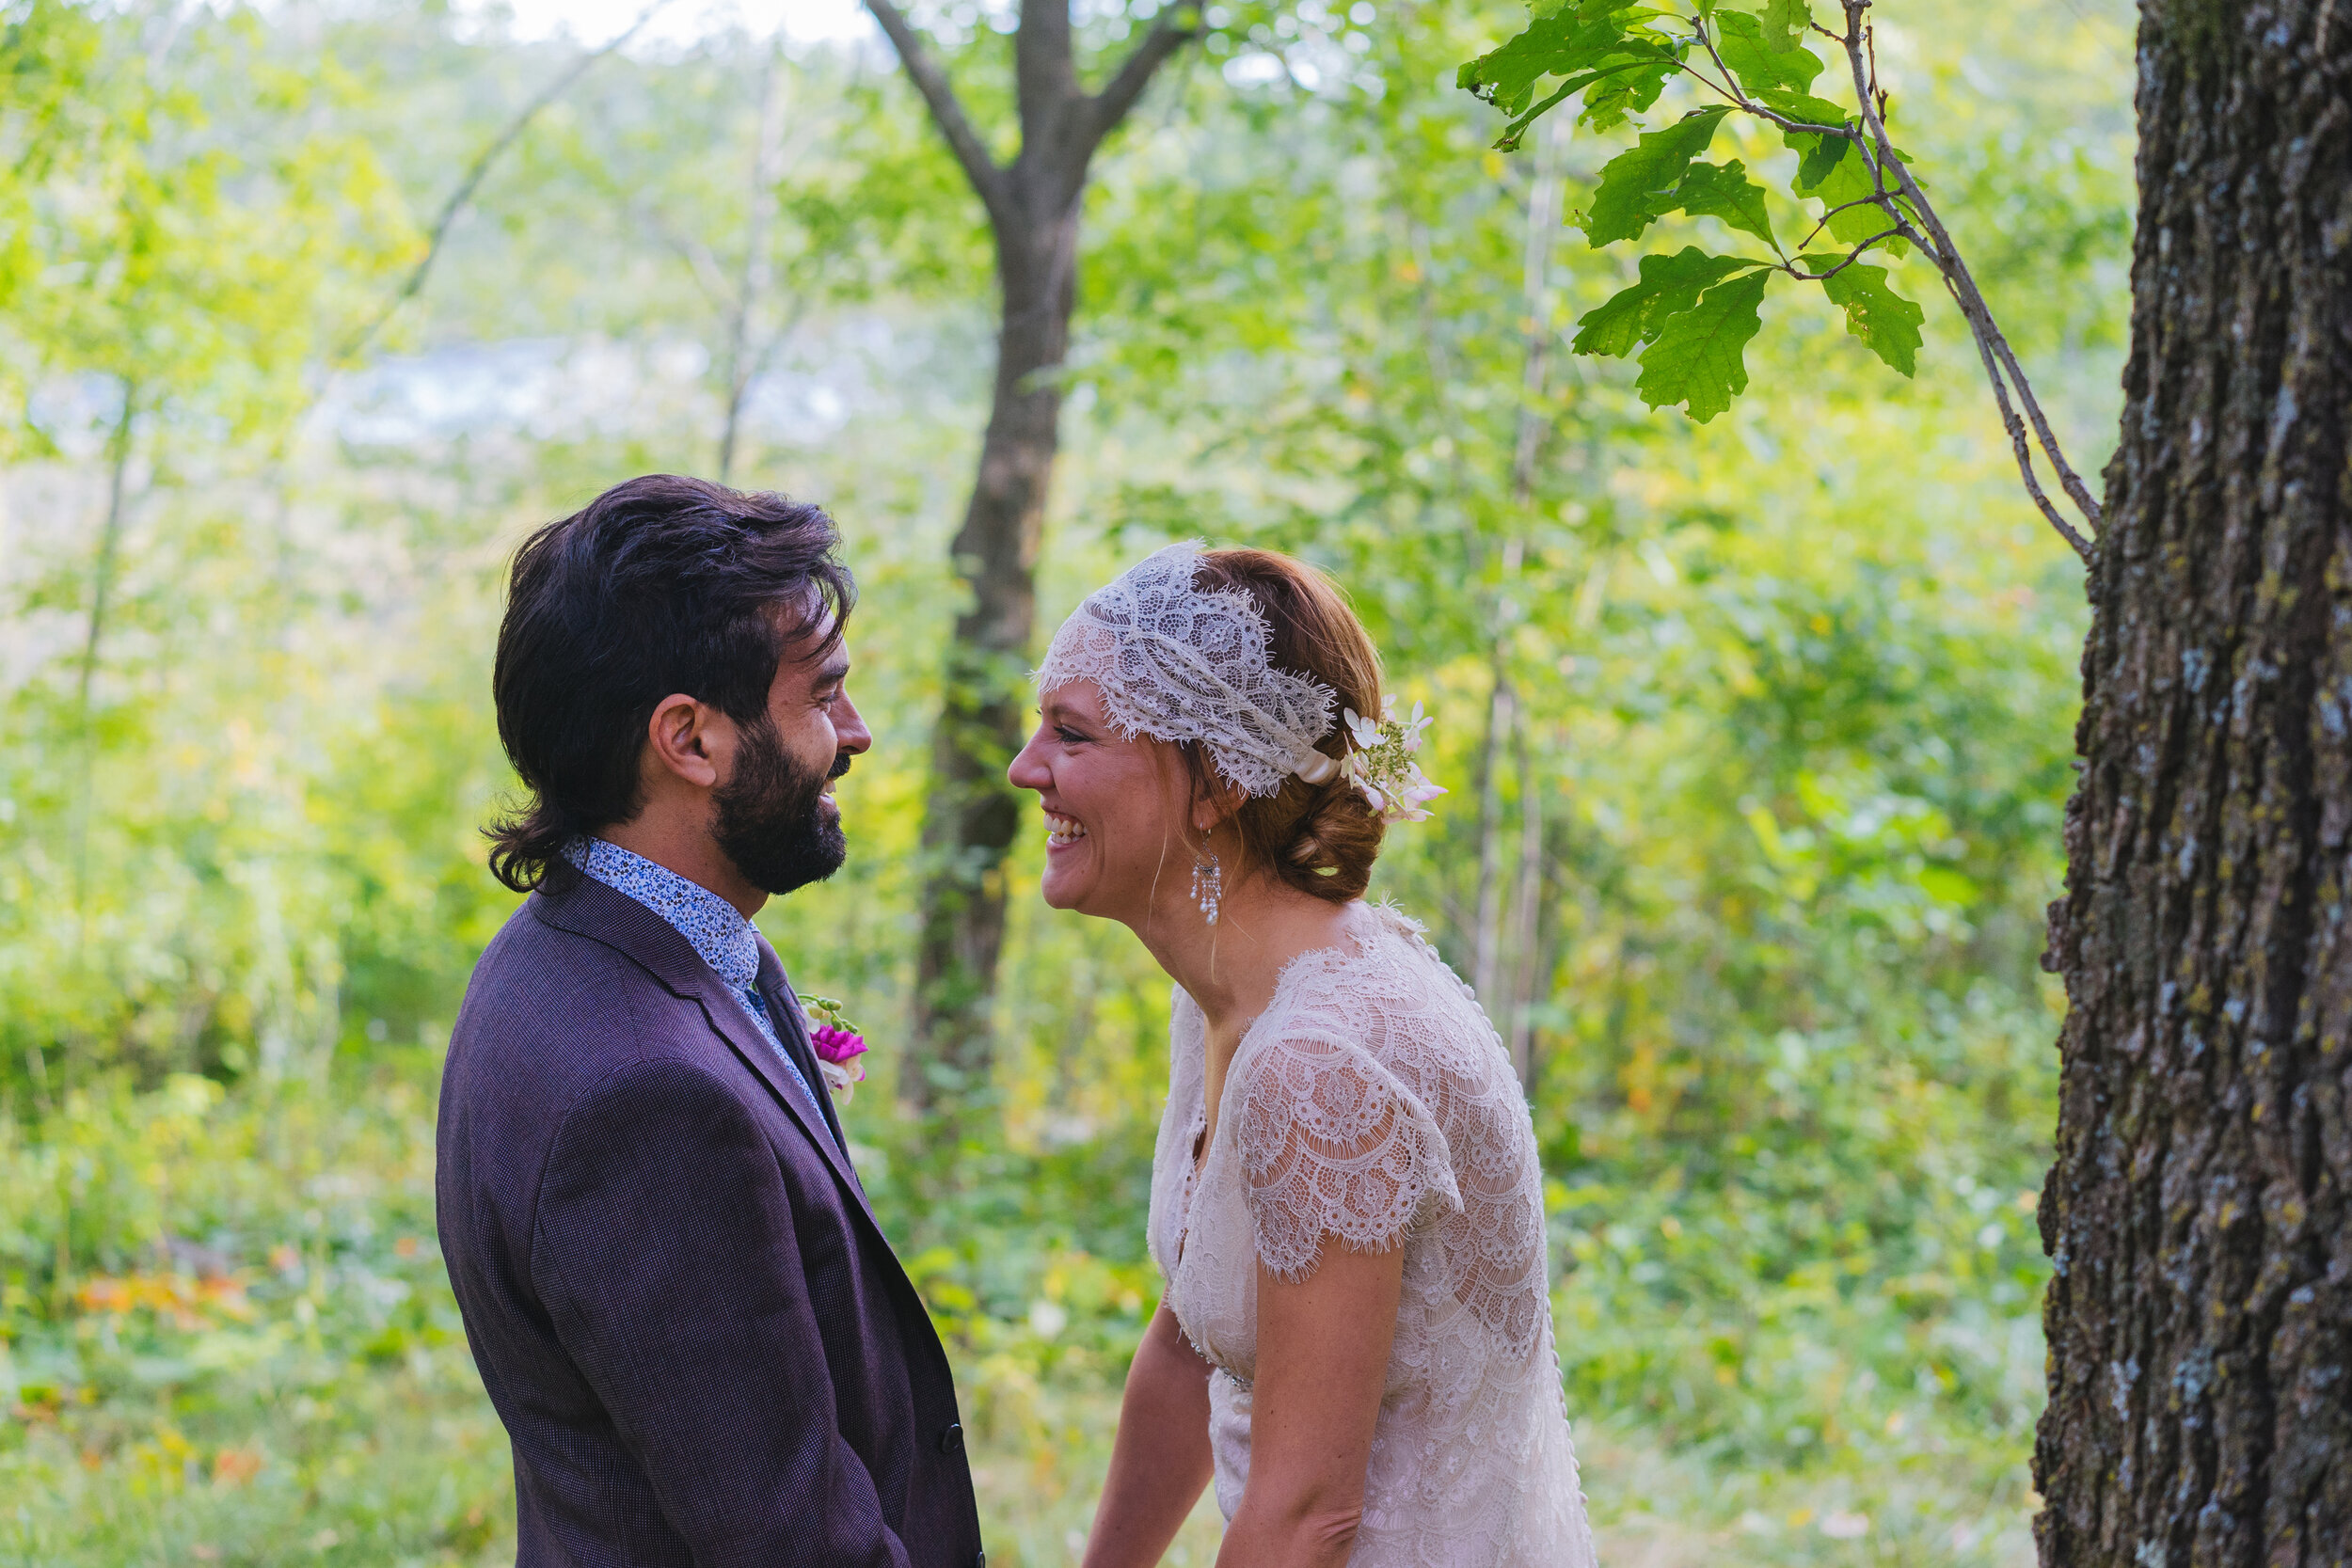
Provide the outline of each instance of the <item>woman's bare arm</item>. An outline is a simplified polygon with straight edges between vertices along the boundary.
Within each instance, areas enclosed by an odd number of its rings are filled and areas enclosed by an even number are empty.
[[[1340,1568],[1349,1558],[1360,1522],[1368,1464],[1402,1297],[1402,1246],[1379,1253],[1358,1253],[1327,1237],[1319,1263],[1304,1282],[1293,1285],[1259,1267],[1257,1374],[1252,1393],[1250,1465],[1246,1492],[1226,1533],[1217,1561],[1220,1568]]]
[[[1109,1472],[1083,1560],[1085,1568],[1153,1568],[1200,1497],[1212,1474],[1207,1383],[1210,1368],[1185,1338],[1171,1310],[1164,1303],[1157,1310],[1130,1366]]]

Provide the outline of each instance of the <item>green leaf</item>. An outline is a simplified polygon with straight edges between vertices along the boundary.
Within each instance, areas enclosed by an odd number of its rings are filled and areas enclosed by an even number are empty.
[[[1661,130],[1642,135],[1636,145],[1605,165],[1590,208],[1581,220],[1590,245],[1596,248],[1617,240],[1636,238],[1663,212],[1672,210],[1672,193],[1694,158],[1705,152],[1728,106],[1715,106],[1696,112]]]
[[[1909,378],[1915,373],[1915,356],[1922,341],[1923,308],[1892,291],[1884,269],[1857,262],[1847,265],[1821,282],[1825,293],[1844,310],[1848,330],[1891,368]],[[1805,255],[1800,260],[1808,271],[1825,272],[1846,260],[1841,254]]]
[[[1658,337],[1668,316],[1693,309],[1703,292],[1731,274],[1763,264],[1737,258],[1710,255],[1692,245],[1672,255],[1645,255],[1639,262],[1639,280],[1582,317],[1571,347],[1581,354],[1621,357]]]
[[[1777,251],[1778,246],[1770,225],[1763,188],[1747,179],[1743,163],[1736,159],[1726,165],[1692,164],[1673,197],[1673,206],[1694,216],[1714,215],[1732,229],[1755,235]]]
[[[1760,328],[1758,309],[1771,272],[1759,269],[1711,286],[1692,309],[1664,317],[1659,336],[1643,354],[1636,390],[1652,408],[1683,403],[1692,420],[1704,424],[1724,410],[1747,385],[1743,348]]]
[[[1661,47],[1659,55],[1637,68],[1612,71],[1587,93],[1579,121],[1593,130],[1604,132],[1627,121],[1630,115],[1647,110],[1661,97],[1665,81],[1681,70],[1679,55]]]
[[[1784,141],[1801,159],[1792,188],[1801,196],[1819,198],[1831,210],[1875,196],[1877,187],[1867,160],[1851,140],[1814,134],[1784,132]],[[1847,123],[1848,114],[1840,105],[1804,93],[1776,89],[1754,94],[1765,106],[1788,118],[1813,123]],[[1857,207],[1829,219],[1828,233],[1851,245],[1870,238],[1888,228],[1888,214],[1878,207]],[[1909,248],[1899,240],[1889,242],[1899,255]],[[1910,158],[1897,148],[1895,155],[1909,164]]]
[[[1801,195],[1812,195],[1853,150],[1852,144],[1845,138],[1807,133],[1784,133],[1784,142],[1800,155],[1800,165],[1792,186]]]
[[[1534,20],[1526,29],[1489,53],[1463,65],[1457,71],[1456,85],[1514,116],[1530,103],[1535,85],[1546,76],[1570,76],[1644,54],[1665,53],[1639,24],[1655,13],[1614,0],[1584,0],[1563,6],[1556,13]]]
[[[1756,18],[1735,12],[1725,12],[1716,15],[1717,48],[1724,60],[1752,95],[1775,89],[1804,94],[1824,67],[1823,61],[1804,47],[1781,47],[1769,42]]]
[[[1829,212],[1875,196],[1877,187],[1868,164],[1858,148],[1849,139],[1808,133],[1784,133],[1785,143],[1799,154],[1799,166],[1792,186],[1798,195],[1819,198]],[[1814,123],[1845,123],[1848,116],[1841,105],[1805,94],[1776,89],[1755,94],[1766,106],[1788,118]],[[1828,219],[1827,230],[1833,237],[1854,245],[1883,232],[1888,226],[1887,213],[1876,206],[1863,206],[1837,213]]]
[[[1878,205],[1846,206],[1876,196],[1877,186],[1866,159],[1851,143],[1839,143],[1845,154],[1832,162],[1820,178],[1809,184],[1804,179],[1804,159],[1800,163],[1799,193],[1820,199],[1829,213],[1826,228],[1831,237],[1856,245],[1886,230],[1890,221],[1887,212]]]
[[[1754,88],[1752,95],[1766,107],[1786,118],[1806,123],[1837,126],[1846,125],[1850,118],[1849,112],[1839,103],[1814,96],[1806,92],[1781,88]]]
[[[1791,51],[1797,47],[1811,21],[1808,0],[1767,0],[1763,12],[1761,33],[1767,47],[1778,52]]]
[[[1635,109],[1645,108],[1657,98],[1666,75],[1671,74],[1674,67],[1647,57],[1624,60],[1565,78],[1551,93],[1518,114],[1493,146],[1498,151],[1517,150],[1528,127],[1543,115],[1577,92],[1613,77],[1630,73],[1642,79],[1632,85],[1638,94],[1629,106]],[[1593,99],[1588,98],[1583,119],[1591,120]],[[1618,89],[1613,83],[1594,97],[1601,97]],[[1645,96],[1638,95],[1645,87]]]

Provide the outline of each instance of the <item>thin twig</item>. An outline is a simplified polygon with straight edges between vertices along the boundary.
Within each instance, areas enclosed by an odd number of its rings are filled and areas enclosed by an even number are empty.
[[[1859,244],[1843,261],[1819,274],[1802,271],[1793,265],[1785,264],[1780,268],[1793,277],[1808,281],[1824,281],[1857,262],[1872,247],[1889,239],[1901,237],[1900,227],[1891,227]]]
[[[1841,213],[1864,206],[1883,206],[1883,197],[1875,195],[1855,199],[1832,208],[1824,213],[1820,220],[1795,248],[1802,252],[1827,226],[1830,220]]]
[[[93,575],[93,595],[77,681],[75,740],[79,774],[73,797],[72,845],[77,964],[87,960],[90,923],[87,900],[90,821],[94,801],[97,739],[91,714],[92,691],[112,593],[121,536],[132,502],[126,483],[133,455],[139,387],[126,376],[119,381],[122,404],[108,442],[108,499]]]
[[[531,101],[480,153],[445,203],[432,230],[425,253],[394,296],[344,350],[342,357],[348,360],[363,351],[401,308],[420,293],[439,256],[450,230],[497,159],[522,135],[532,121],[599,60],[622,47],[672,1],[653,0],[621,34],[586,55]]]
[[[1860,133],[1851,126],[1829,126],[1792,119],[1752,101],[1745,101],[1739,106],[1790,134],[1807,134],[1829,136],[1859,143],[1861,138]]]
[[[1931,242],[1921,246],[1931,254],[1977,341],[2006,423],[2010,424],[2026,487],[2045,515],[2077,550],[2089,557],[2083,536],[2058,517],[2031,471],[2029,457],[2001,372],[2013,383],[2042,451],[2050,460],[2064,490],[2095,532],[2103,523],[2101,509],[2066,458],[2030,387],[1951,238],[1903,161],[1896,155],[1872,100],[1874,81],[1865,63],[1862,19],[1871,0],[1841,0],[1848,17],[1848,32],[1841,41],[1848,57],[1866,130],[1878,150],[1873,172],[1890,167]]]
[[[2050,458],[2065,490],[2096,531],[2102,512],[2065,458],[2020,366],[1925,194],[1894,150],[1884,129],[1884,95],[1877,91],[1874,43],[1861,21],[1872,0],[1840,0],[1848,22],[1843,36],[1810,22],[1811,29],[1838,43],[1847,55],[1861,113],[1861,126],[1833,128],[1798,123],[1755,102],[1741,90],[1718,85],[1692,66],[1681,68],[1745,111],[1792,133],[1836,135],[1853,143],[1871,177],[1874,195],[1828,210],[1798,248],[1802,252],[1836,213],[1866,205],[1878,206],[1892,221],[1891,227],[1856,246],[1840,263],[1820,274],[1808,273],[1784,261],[1781,269],[1801,279],[1823,281],[1858,261],[1870,248],[1889,239],[1903,238],[1930,256],[1968,325],[1982,360],[2029,496],[2068,544],[2088,562],[2091,545],[2052,504],[2033,469],[2031,447],[2010,394],[2012,382],[2043,452]],[[1738,82],[1713,43],[1703,18],[1693,22],[1693,35],[1729,84]],[[1886,170],[1892,168],[1900,193],[1887,185]]]
[[[631,203],[631,211],[637,221],[655,234],[685,261],[697,284],[710,303],[723,311],[736,309],[735,288],[725,277],[720,262],[708,245],[692,235],[679,232],[657,208],[645,203]]]
[[[1714,44],[1702,16],[1693,20],[1693,34],[1722,73],[1726,84],[1737,84],[1739,80],[1724,59]],[[1744,107],[1749,106],[1749,102],[1742,87],[1718,88]]]
[[[79,667],[77,686],[77,729],[87,732],[91,695],[113,584],[116,560],[128,506],[126,478],[133,452],[134,424],[140,388],[126,377],[120,383],[122,404],[107,443],[108,469],[107,501],[94,573],[93,599]]]
[[[1737,79],[1714,47],[1702,19],[1693,23],[1694,37],[1707,50],[1724,80],[1721,85],[1686,61],[1679,62],[1678,68],[1683,73],[1692,76],[1740,106],[1748,106],[1745,95],[1735,87]]]
[[[2008,390],[1984,335],[1977,334],[1975,339],[2005,427],[2010,436],[2014,456],[2026,489],[2039,510],[2088,565],[2091,558],[2091,543],[2071,525],[2050,501],[2035,474],[2025,428],[2011,404]]]
[[[776,212],[775,185],[782,175],[784,92],[778,77],[783,45],[772,40],[763,73],[749,193],[746,233],[740,278],[727,320],[727,399],[718,455],[718,482],[723,485],[731,483],[743,406],[755,372],[747,362],[755,317],[771,275],[769,252],[770,237]]]

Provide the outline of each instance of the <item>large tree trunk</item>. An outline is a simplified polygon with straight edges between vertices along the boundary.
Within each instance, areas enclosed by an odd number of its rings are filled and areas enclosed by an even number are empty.
[[[2048,1565],[2312,1565],[2352,1562],[2352,0],[2144,0],[2138,59],[2141,200],[2125,415],[2090,589],[2095,617],[2084,661],[2083,777],[2068,816],[2069,890],[2052,911],[2052,958],[2069,990],[2057,1160],[2039,1212],[2057,1272],[2045,1306],[2051,1388],[2035,1457],[2042,1560]]]
[[[1162,64],[1195,35],[1200,16],[1191,7],[1164,6],[1100,92],[1085,91],[1074,61],[1070,0],[1025,0],[1013,48],[1021,143],[1016,158],[1001,166],[992,156],[930,48],[892,0],[866,0],[988,212],[996,245],[1002,311],[993,407],[967,515],[951,546],[953,565],[972,599],[959,619],[946,663],[944,702],[933,742],[933,786],[923,831],[926,863],[914,1008],[917,1057],[900,1082],[903,1096],[917,1111],[952,1110],[987,1077],[991,1060],[990,1020],[1006,913],[1001,866],[1021,816],[1004,770],[1020,745],[1035,603],[1034,571],[1057,439],[1062,366],[1075,294],[1078,220],[1090,161],[1104,136],[1123,120]]]

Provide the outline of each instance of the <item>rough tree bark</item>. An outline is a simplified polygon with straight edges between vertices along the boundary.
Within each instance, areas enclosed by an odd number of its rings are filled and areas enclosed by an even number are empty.
[[[2081,784],[2068,814],[2068,893],[2052,909],[2050,958],[2069,992],[2057,1160],[2039,1213],[2057,1272],[2045,1306],[2051,1388],[2035,1457],[2042,1563],[2288,1568],[2352,1560],[2352,0],[2143,0],[2138,61],[2140,209],[2125,411],[2090,585],[2094,626],[2085,654]]]
[[[955,625],[933,742],[932,784],[923,833],[926,870],[918,946],[914,1022],[920,1060],[902,1081],[902,1094],[918,1111],[946,1107],[985,1078],[991,1056],[990,1013],[1006,917],[1000,863],[1015,834],[1020,811],[1004,771],[1020,744],[1035,614],[1035,565],[1058,434],[1060,380],[1075,292],[1080,208],[1091,158],[1104,137],[1120,123],[1162,64],[1195,33],[1197,13],[1189,5],[1165,7],[1100,92],[1086,92],[1076,70],[1069,0],[1025,0],[1014,41],[1020,147],[1010,163],[997,164],[973,126],[940,65],[892,0],[866,0],[986,209],[995,243],[1001,310],[993,404],[967,514],[950,546],[953,564],[971,599]]]

